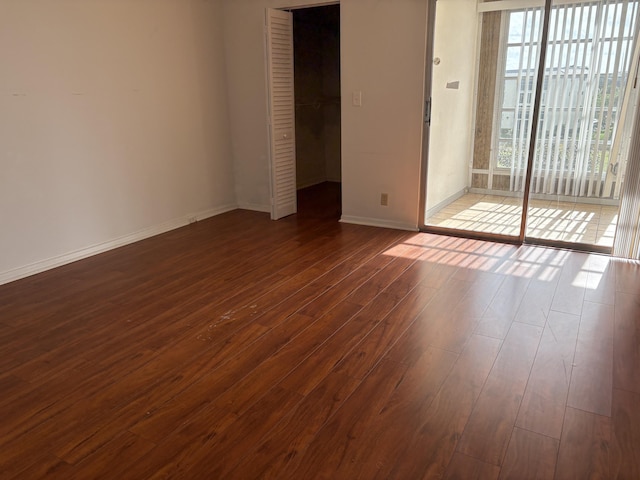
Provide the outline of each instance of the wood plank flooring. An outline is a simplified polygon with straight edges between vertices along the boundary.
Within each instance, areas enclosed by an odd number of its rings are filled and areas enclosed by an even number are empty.
[[[353,479],[640,478],[640,264],[593,255],[527,246],[523,247],[337,223],[336,215],[300,214],[274,223],[264,214],[239,210],[0,287],[0,479],[174,478],[179,479]]]

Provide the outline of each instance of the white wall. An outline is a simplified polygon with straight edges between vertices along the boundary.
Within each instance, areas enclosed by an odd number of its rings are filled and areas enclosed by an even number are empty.
[[[426,0],[342,0],[341,5],[342,164],[343,220],[408,228],[417,227],[426,27]],[[232,145],[235,163],[237,199],[240,206],[269,210],[268,143],[266,119],[266,90],[264,68],[264,11],[266,7],[285,7],[299,5],[318,5],[316,0],[230,0],[225,2],[225,33]],[[363,107],[351,107],[351,91],[363,91]],[[389,193],[389,207],[379,206],[381,192]]]
[[[432,124],[430,132],[429,157],[429,174],[427,188],[427,210],[432,209],[469,186],[469,168],[472,156],[474,102],[478,16],[476,9],[476,0],[437,0],[434,57],[440,59],[440,64],[433,65],[432,108]],[[459,81],[459,89],[447,89],[447,83]]]
[[[408,228],[416,228],[418,215],[424,91],[424,72],[426,44],[426,0],[394,0],[372,1],[352,0],[342,3],[342,85],[343,89],[342,124],[343,219],[391,225]],[[351,107],[352,91],[363,91],[363,107]],[[389,207],[380,206],[381,192],[389,193]]]
[[[203,0],[1,0],[0,11],[0,283],[125,242],[184,224],[193,213],[202,217],[235,207],[233,166],[230,148],[220,2]]]

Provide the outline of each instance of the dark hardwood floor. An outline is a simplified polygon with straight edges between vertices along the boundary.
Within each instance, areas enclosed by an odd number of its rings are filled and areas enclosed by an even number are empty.
[[[527,246],[522,247],[338,223],[335,208],[323,209],[311,193],[308,210],[274,223],[261,213],[236,211],[0,287],[0,479],[182,478],[187,479],[353,479],[640,478],[640,265],[600,256]]]

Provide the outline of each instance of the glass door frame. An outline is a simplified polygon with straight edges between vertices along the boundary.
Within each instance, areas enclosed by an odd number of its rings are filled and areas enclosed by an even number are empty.
[[[425,96],[423,132],[423,143],[421,165],[419,219],[419,229],[424,232],[516,244],[532,244],[588,251],[598,253],[611,253],[613,247],[559,240],[552,240],[528,237],[526,232],[529,215],[529,208],[532,179],[538,134],[538,128],[542,103],[542,97],[546,60],[549,47],[548,43],[552,8],[555,0],[545,0],[540,44],[541,46],[538,61],[534,102],[532,108],[532,133],[529,139],[529,145],[525,176],[519,235],[509,235],[451,228],[432,225],[427,225],[426,218],[427,204],[427,186],[429,171],[429,139],[431,126],[430,115],[433,79],[434,43],[434,34],[436,22],[436,0],[428,0],[426,59],[425,66]]]
[[[436,0],[427,0],[427,24],[426,47],[425,70],[422,139],[419,197],[419,221],[418,226],[421,231],[426,231],[426,200],[427,178],[429,159],[430,133],[431,117],[433,68],[436,12]]]

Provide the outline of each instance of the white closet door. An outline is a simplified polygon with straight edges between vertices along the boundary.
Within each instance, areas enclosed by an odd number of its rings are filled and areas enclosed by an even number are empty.
[[[269,96],[269,115],[271,162],[271,191],[272,195],[271,218],[275,220],[297,212],[296,186],[295,123],[294,79],[293,32],[293,17],[291,13],[267,8],[266,18],[267,30],[267,53]]]

